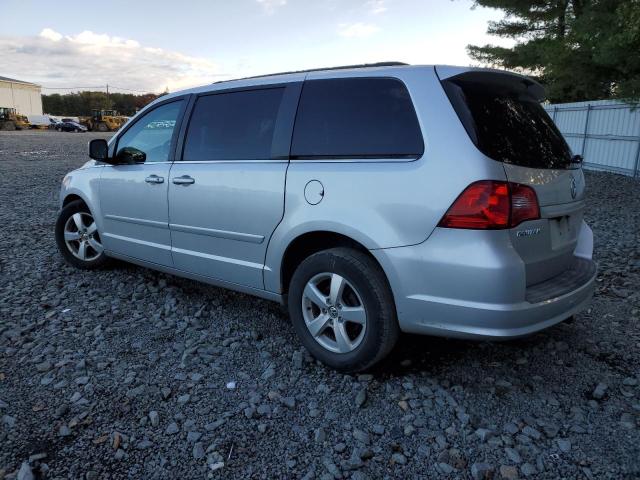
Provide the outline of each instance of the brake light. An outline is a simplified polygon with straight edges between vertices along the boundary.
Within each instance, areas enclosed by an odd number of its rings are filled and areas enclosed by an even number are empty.
[[[504,229],[514,227],[526,220],[538,219],[540,215],[536,193],[531,187],[519,184],[501,181],[485,180],[471,183],[454,202],[439,223],[439,227],[466,229]]]

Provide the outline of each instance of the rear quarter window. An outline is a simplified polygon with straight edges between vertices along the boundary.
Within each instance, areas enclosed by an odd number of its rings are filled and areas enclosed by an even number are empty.
[[[295,159],[338,158],[417,158],[423,154],[424,146],[418,120],[409,94],[404,84],[400,80],[389,78],[347,78],[343,79],[311,80],[304,83],[296,117],[290,156]]]

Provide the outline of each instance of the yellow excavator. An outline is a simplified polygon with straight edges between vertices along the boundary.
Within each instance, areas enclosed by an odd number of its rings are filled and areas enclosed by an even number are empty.
[[[80,123],[85,125],[90,131],[96,131],[105,132],[118,130],[127,120],[127,117],[119,115],[115,110],[92,110],[92,117],[80,117]]]
[[[26,115],[22,115],[17,113],[15,108],[5,107],[0,107],[0,130],[15,130],[30,129],[30,124]]]

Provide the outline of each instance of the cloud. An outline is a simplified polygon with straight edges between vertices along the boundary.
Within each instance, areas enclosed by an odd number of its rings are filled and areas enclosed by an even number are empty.
[[[376,15],[383,13],[389,9],[386,5],[386,0],[369,0],[366,4],[370,13]]]
[[[52,87],[91,87],[109,84],[126,89],[160,92],[169,87],[171,91],[213,82],[226,75],[221,74],[218,66],[209,59],[189,56],[176,52],[142,45],[134,40],[86,31],[73,35],[64,35],[46,27],[36,36],[0,36],[0,72],[6,75]],[[43,94],[55,91],[43,89]]]
[[[46,28],[41,31],[40,36],[40,37],[48,39],[53,41],[56,42],[62,39],[63,38],[62,34],[59,33],[49,28]]]
[[[258,4],[260,4],[267,13],[272,14],[279,7],[286,5],[287,1],[288,0],[256,0]]]
[[[361,22],[346,24],[340,24],[339,27],[340,27],[339,34],[344,37],[351,38],[363,38],[368,37],[376,33],[380,30],[377,26],[373,24],[369,24]]]

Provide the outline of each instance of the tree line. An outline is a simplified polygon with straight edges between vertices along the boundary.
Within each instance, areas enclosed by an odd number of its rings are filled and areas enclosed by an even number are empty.
[[[160,96],[156,94],[150,93],[138,95],[127,93],[110,93],[108,98],[106,92],[94,91],[83,91],[75,93],[42,95],[43,111],[47,114],[62,116],[90,116],[93,109],[110,110],[112,109],[117,111],[122,115],[131,116],[146,105]]]
[[[638,100],[640,96],[640,0],[475,0],[475,5],[499,9],[505,13],[504,19],[489,24],[488,33],[496,36],[516,40],[512,48],[492,45],[468,45],[468,52],[473,59],[483,65],[518,71],[535,77],[546,87],[548,98],[551,102],[568,102],[614,98]]]

